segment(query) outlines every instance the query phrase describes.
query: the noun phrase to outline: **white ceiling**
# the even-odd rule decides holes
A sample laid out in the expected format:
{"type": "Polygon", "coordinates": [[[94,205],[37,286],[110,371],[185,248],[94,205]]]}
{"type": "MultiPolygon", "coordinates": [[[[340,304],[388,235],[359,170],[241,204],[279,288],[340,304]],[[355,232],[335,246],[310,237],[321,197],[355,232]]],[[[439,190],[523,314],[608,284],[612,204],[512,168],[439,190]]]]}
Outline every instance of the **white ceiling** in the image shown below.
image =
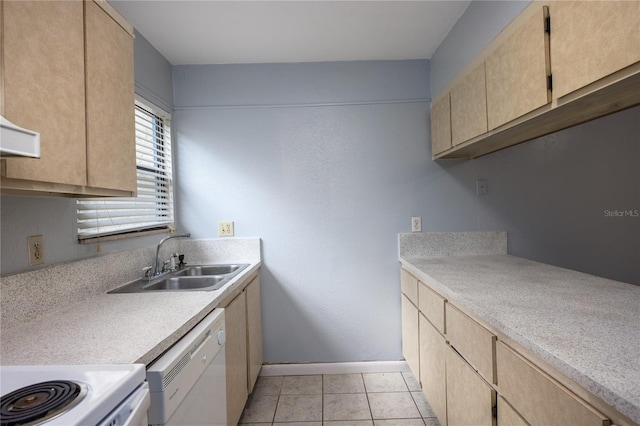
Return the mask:
{"type": "Polygon", "coordinates": [[[429,59],[469,4],[471,0],[457,1],[420,0],[416,1],[316,1],[308,0],[286,1],[258,1],[116,0],[108,0],[173,65],[191,64],[264,63],[368,60],[429,59]]]}

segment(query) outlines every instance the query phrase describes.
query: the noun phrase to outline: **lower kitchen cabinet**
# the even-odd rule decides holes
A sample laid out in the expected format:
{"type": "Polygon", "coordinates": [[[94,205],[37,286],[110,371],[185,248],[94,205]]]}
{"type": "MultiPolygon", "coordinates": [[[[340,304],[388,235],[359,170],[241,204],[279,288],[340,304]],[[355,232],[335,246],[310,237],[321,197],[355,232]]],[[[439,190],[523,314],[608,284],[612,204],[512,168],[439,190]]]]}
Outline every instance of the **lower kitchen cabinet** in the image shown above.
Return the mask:
{"type": "Polygon", "coordinates": [[[405,359],[416,378],[420,378],[419,365],[419,331],[418,308],[402,293],[401,311],[402,309],[402,349],[405,359]]]}
{"type": "Polygon", "coordinates": [[[223,302],[222,305],[225,309],[226,339],[225,351],[226,361],[227,425],[234,426],[238,423],[249,395],[253,389],[263,362],[263,347],[260,280],[257,274],[240,293],[231,295],[232,300],[228,303],[223,302]]]}
{"type": "Polygon", "coordinates": [[[446,376],[446,355],[447,347],[446,340],[426,318],[421,312],[419,318],[420,380],[424,394],[429,402],[441,425],[447,425],[446,376]]]}
{"type": "Polygon", "coordinates": [[[246,305],[246,296],[244,291],[225,307],[226,342],[225,346],[226,364],[227,418],[227,425],[232,426],[237,425],[245,405],[248,395],[247,382],[248,384],[247,367],[247,328],[246,305]]]}
{"type": "Polygon", "coordinates": [[[496,346],[497,365],[499,390],[501,394],[523,417],[529,424],[572,424],[588,426],[610,426],[610,420],[591,406],[586,403],[527,360],[504,344],[500,342],[496,346]]]}
{"type": "Polygon", "coordinates": [[[247,329],[247,346],[248,392],[251,393],[254,386],[263,363],[263,345],[262,322],[261,299],[261,289],[259,275],[245,288],[246,297],[247,329]]]}
{"type": "Polygon", "coordinates": [[[498,426],[527,426],[529,425],[520,415],[514,408],[510,406],[506,400],[500,396],[498,396],[497,407],[497,422],[498,426]]]}
{"type": "Polygon", "coordinates": [[[449,347],[446,351],[446,386],[447,420],[449,426],[467,425],[480,426],[495,426],[496,422],[492,411],[496,405],[496,391],[477,374],[461,356],[449,347]]]}

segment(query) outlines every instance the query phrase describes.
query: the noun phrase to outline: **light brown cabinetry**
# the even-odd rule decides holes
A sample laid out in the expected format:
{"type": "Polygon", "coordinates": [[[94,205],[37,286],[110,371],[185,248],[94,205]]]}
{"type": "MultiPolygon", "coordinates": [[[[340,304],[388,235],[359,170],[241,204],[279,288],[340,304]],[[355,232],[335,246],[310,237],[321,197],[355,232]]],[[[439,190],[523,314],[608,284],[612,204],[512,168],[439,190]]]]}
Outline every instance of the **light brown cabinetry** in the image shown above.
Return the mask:
{"type": "Polygon", "coordinates": [[[84,39],[83,2],[56,1],[48,2],[14,1],[1,1],[2,14],[2,44],[3,50],[2,65],[2,116],[18,125],[41,133],[41,159],[21,158],[7,159],[3,171],[3,177],[35,181],[54,182],[72,185],[86,185],[86,154],[84,60],[84,39]]]}
{"type": "Polygon", "coordinates": [[[559,98],[622,69],[640,61],[640,1],[555,1],[550,4],[550,12],[552,16],[551,47],[551,54],[553,69],[553,97],[559,98]]]}
{"type": "Polygon", "coordinates": [[[107,2],[69,2],[65,1],[33,2],[1,1],[2,15],[2,70],[0,74],[2,89],[1,114],[17,125],[39,132],[41,136],[41,159],[14,158],[2,159],[2,192],[39,195],[128,196],[136,194],[136,182],[134,120],[133,29],[107,2]]]}
{"type": "Polygon", "coordinates": [[[419,282],[419,310],[431,323],[435,327],[439,333],[444,334],[445,332],[445,307],[446,299],[430,288],[425,283],[419,282]]]}
{"type": "Polygon", "coordinates": [[[237,290],[228,297],[232,300],[223,302],[221,306],[225,307],[226,337],[225,353],[226,359],[227,417],[229,426],[237,424],[241,416],[249,394],[252,392],[263,362],[262,314],[261,307],[261,292],[259,275],[255,275],[245,287],[237,290]]]}
{"type": "Polygon", "coordinates": [[[450,92],[445,93],[440,95],[439,99],[435,99],[431,106],[431,139],[433,156],[450,149],[452,146],[451,108],[450,99],[450,92]]]}
{"type": "Polygon", "coordinates": [[[227,425],[232,426],[237,425],[245,405],[248,395],[247,382],[248,384],[247,367],[247,330],[246,307],[246,298],[244,290],[230,303],[225,307],[226,340],[225,349],[226,363],[227,417],[227,425]]]}
{"type": "Polygon", "coordinates": [[[263,344],[262,323],[261,294],[260,279],[258,275],[246,288],[247,307],[246,311],[247,317],[247,352],[248,372],[247,376],[248,380],[248,392],[251,393],[255,384],[263,363],[263,344]]]}
{"type": "Polygon", "coordinates": [[[446,304],[447,336],[451,344],[485,379],[491,383],[495,383],[495,350],[496,336],[487,330],[475,321],[450,304],[446,304]]]}
{"type": "Polygon", "coordinates": [[[415,376],[419,378],[419,355],[418,314],[418,280],[406,270],[401,269],[401,300],[402,322],[402,349],[405,359],[415,376]]]}
{"type": "Polygon", "coordinates": [[[87,185],[91,187],[105,188],[132,192],[136,192],[136,156],[135,149],[133,44],[131,35],[102,8],[93,2],[85,2],[86,40],[86,75],[87,153],[87,185]]]}
{"type": "Polygon", "coordinates": [[[447,348],[446,352],[447,418],[447,424],[451,426],[463,425],[486,426],[491,426],[495,424],[495,418],[493,414],[493,408],[496,404],[496,391],[488,384],[466,363],[464,359],[451,348],[447,348]]]}
{"type": "MultiPolygon", "coordinates": [[[[640,0],[627,1],[534,1],[518,16],[434,98],[440,101],[450,96],[452,145],[441,142],[444,109],[439,103],[432,106],[432,158],[474,158],[640,104],[640,18],[640,0]],[[470,111],[457,112],[455,91],[465,86],[469,75],[479,70],[483,63],[486,69],[486,91],[487,131],[473,136],[465,120],[473,122],[479,117],[470,111]]],[[[461,105],[470,110],[468,102],[461,105]]]]}
{"type": "Polygon", "coordinates": [[[447,425],[447,406],[446,391],[447,387],[446,374],[446,356],[447,346],[445,338],[438,331],[427,319],[421,312],[419,317],[420,355],[420,382],[424,393],[438,419],[441,425],[447,425]]]}
{"type": "Polygon", "coordinates": [[[405,360],[416,377],[419,377],[420,372],[419,368],[420,364],[419,357],[419,325],[418,308],[402,293],[401,300],[402,322],[402,349],[405,360]]]}
{"type": "Polygon", "coordinates": [[[492,130],[540,107],[545,105],[551,101],[551,92],[546,78],[550,75],[549,42],[549,35],[545,31],[545,20],[548,15],[548,7],[539,6],[532,15],[486,59],[486,81],[488,130],[492,130]]]}
{"type": "Polygon", "coordinates": [[[451,91],[451,125],[452,143],[454,146],[471,139],[487,131],[487,89],[485,79],[485,63],[483,62],[473,70],[458,84],[453,87],[451,91]]]}
{"type": "Polygon", "coordinates": [[[548,375],[501,342],[499,342],[496,349],[498,386],[500,393],[522,416],[529,424],[569,424],[610,426],[610,420],[591,406],[584,402],[548,375]]]}
{"type": "Polygon", "coordinates": [[[498,396],[497,405],[497,422],[498,426],[528,426],[529,424],[517,413],[502,396],[498,396]]]}

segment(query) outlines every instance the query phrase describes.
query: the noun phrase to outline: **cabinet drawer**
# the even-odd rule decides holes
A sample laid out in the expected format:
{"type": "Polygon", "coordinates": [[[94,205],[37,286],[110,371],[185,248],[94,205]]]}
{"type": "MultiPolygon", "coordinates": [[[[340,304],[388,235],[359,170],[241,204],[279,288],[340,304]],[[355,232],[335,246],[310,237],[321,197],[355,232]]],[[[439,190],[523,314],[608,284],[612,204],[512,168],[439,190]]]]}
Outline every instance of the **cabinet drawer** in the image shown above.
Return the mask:
{"type": "Polygon", "coordinates": [[[418,279],[410,273],[404,269],[401,269],[401,290],[414,305],[418,306],[418,279]]]}
{"type": "Polygon", "coordinates": [[[448,303],[445,305],[446,319],[446,335],[451,344],[485,379],[491,383],[495,383],[495,348],[496,336],[491,333],[475,321],[448,303]]]}
{"type": "Polygon", "coordinates": [[[445,305],[446,299],[445,299],[422,282],[419,282],[419,309],[423,314],[436,328],[440,333],[445,334],[445,305]]]}
{"type": "Polygon", "coordinates": [[[510,406],[506,400],[500,396],[498,396],[497,407],[497,426],[526,426],[530,425],[517,413],[514,408],[510,406]]]}
{"type": "Polygon", "coordinates": [[[584,402],[545,373],[499,341],[496,346],[497,368],[497,384],[500,392],[530,424],[573,424],[586,426],[591,425],[610,425],[609,419],[584,402]]]}
{"type": "Polygon", "coordinates": [[[448,349],[446,353],[447,401],[447,422],[448,426],[469,425],[479,426],[483,425],[490,426],[495,425],[493,411],[496,400],[496,392],[452,349],[448,349]]]}

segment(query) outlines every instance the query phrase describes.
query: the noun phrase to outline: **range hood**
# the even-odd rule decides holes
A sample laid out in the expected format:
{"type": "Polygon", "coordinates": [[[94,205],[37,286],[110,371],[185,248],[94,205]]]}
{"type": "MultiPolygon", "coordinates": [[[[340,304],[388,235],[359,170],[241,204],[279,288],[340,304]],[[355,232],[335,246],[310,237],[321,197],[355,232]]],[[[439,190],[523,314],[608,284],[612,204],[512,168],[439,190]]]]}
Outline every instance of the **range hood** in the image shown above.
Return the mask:
{"type": "Polygon", "coordinates": [[[40,133],[22,128],[12,123],[0,115],[0,157],[5,157],[22,156],[40,158],[40,133]]]}

